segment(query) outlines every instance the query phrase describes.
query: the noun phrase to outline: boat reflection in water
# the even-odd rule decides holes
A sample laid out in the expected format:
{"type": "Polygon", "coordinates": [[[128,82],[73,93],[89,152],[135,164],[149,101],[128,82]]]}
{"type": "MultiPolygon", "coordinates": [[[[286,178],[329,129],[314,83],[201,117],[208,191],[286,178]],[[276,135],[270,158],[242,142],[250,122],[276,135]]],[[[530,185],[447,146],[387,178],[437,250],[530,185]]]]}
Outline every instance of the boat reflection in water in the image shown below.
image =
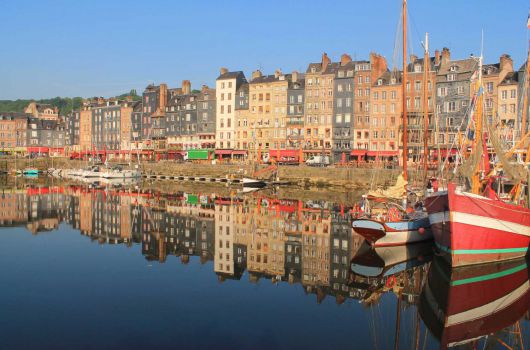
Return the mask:
{"type": "Polygon", "coordinates": [[[420,313],[424,322],[429,329],[439,340],[442,348],[465,344],[476,346],[479,339],[486,337],[485,341],[490,345],[501,345],[511,348],[515,343],[515,348],[520,348],[523,344],[522,332],[518,321],[523,317],[530,307],[530,289],[528,261],[523,259],[451,269],[441,258],[437,257],[432,264],[420,300],[420,313]]]}

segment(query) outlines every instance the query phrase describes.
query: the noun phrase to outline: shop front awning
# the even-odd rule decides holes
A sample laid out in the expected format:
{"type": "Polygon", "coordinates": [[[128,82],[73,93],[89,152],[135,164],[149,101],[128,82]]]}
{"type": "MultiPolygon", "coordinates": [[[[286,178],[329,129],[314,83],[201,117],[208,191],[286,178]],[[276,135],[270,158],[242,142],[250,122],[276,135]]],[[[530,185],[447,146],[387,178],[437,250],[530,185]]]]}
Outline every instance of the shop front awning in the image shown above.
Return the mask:
{"type": "Polygon", "coordinates": [[[221,149],[219,150],[215,150],[215,154],[218,155],[231,155],[233,151],[234,150],[225,149],[221,149]]]}
{"type": "Polygon", "coordinates": [[[361,150],[352,150],[350,154],[352,156],[365,156],[367,154],[367,150],[359,149],[361,150]]]}
{"type": "Polygon", "coordinates": [[[385,150],[387,151],[368,151],[368,156],[375,157],[389,157],[398,156],[398,152],[397,150],[393,151],[385,150]]]}
{"type": "Polygon", "coordinates": [[[243,150],[235,150],[230,154],[235,155],[246,155],[247,153],[247,151],[243,150]]]}
{"type": "Polygon", "coordinates": [[[48,153],[49,151],[48,147],[27,147],[27,152],[32,153],[48,153]]]}

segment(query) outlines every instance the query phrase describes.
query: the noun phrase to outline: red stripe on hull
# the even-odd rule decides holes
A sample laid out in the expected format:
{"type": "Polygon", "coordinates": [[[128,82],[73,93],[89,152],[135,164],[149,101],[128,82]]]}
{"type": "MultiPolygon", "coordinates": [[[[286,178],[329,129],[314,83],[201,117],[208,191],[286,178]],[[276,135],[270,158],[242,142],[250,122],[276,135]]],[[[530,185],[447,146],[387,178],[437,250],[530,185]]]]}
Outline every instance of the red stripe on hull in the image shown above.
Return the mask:
{"type": "MultiPolygon", "coordinates": [[[[530,237],[509,232],[471,225],[455,222],[451,222],[451,228],[452,232],[460,232],[463,234],[453,235],[452,246],[452,250],[467,250],[498,249],[521,248],[528,248],[530,241],[530,237]]],[[[521,256],[526,255],[523,252],[521,256]]]]}
{"type": "MultiPolygon", "coordinates": [[[[452,254],[446,254],[445,258],[453,266],[459,266],[491,262],[526,256],[526,251],[514,252],[497,252],[468,254],[461,250],[489,250],[518,248],[523,249],[528,249],[530,245],[530,237],[525,235],[506,231],[456,222],[440,222],[431,224],[431,229],[436,243],[444,249],[450,249],[452,254]]],[[[455,184],[450,184],[447,194],[434,195],[426,198],[426,208],[430,215],[448,211],[474,215],[506,221],[530,227],[530,210],[518,206],[507,204],[501,201],[469,196],[455,193],[455,184]]],[[[481,223],[477,219],[477,224],[481,223]]]]}

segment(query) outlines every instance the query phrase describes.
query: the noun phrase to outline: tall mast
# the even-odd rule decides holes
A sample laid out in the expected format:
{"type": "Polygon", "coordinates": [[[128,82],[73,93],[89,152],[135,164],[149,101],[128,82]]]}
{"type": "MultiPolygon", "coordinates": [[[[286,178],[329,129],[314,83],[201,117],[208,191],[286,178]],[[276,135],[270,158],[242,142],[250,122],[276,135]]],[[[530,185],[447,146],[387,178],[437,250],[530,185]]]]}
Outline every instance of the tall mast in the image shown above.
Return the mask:
{"type": "Polygon", "coordinates": [[[407,40],[406,35],[407,21],[407,0],[403,0],[402,5],[402,12],[403,34],[403,64],[402,87],[402,98],[403,120],[403,176],[406,181],[408,178],[407,170],[408,152],[408,130],[407,132],[408,124],[407,110],[406,97],[406,91],[407,69],[407,40]]]}
{"type": "Polygon", "coordinates": [[[522,92],[523,94],[523,99],[522,118],[520,134],[521,139],[527,132],[527,124],[528,102],[528,86],[530,71],[530,41],[529,46],[526,66],[525,75],[522,92]]]}
{"type": "MultiPolygon", "coordinates": [[[[476,85],[477,92],[476,115],[475,130],[473,144],[473,152],[477,151],[478,147],[484,147],[483,142],[484,142],[483,127],[483,102],[482,79],[482,54],[479,58],[478,77],[478,81],[476,85]]],[[[482,158],[476,165],[474,171],[472,179],[472,193],[478,194],[480,187],[481,183],[480,179],[481,167],[483,160],[482,158]]],[[[484,157],[488,157],[487,153],[482,156],[484,157]]]]}
{"type": "Polygon", "coordinates": [[[425,36],[424,55],[424,72],[423,95],[424,119],[424,136],[423,134],[424,142],[424,166],[425,178],[427,178],[428,170],[428,162],[429,152],[428,148],[429,134],[429,129],[428,106],[428,79],[429,75],[430,63],[428,43],[428,32],[425,36]]]}

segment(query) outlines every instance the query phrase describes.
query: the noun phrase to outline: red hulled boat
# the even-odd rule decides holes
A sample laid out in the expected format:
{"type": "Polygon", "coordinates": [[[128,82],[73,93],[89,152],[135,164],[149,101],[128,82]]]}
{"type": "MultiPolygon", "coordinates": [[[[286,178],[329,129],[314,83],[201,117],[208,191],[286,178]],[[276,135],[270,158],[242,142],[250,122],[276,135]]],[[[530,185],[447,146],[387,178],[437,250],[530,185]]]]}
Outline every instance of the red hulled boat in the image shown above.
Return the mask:
{"type": "Polygon", "coordinates": [[[437,247],[452,266],[458,266],[491,262],[521,257],[526,255],[530,244],[530,209],[520,206],[507,203],[495,197],[488,197],[463,191],[454,184],[449,184],[448,191],[436,193],[426,199],[426,205],[429,215],[431,229],[437,247]]]}

